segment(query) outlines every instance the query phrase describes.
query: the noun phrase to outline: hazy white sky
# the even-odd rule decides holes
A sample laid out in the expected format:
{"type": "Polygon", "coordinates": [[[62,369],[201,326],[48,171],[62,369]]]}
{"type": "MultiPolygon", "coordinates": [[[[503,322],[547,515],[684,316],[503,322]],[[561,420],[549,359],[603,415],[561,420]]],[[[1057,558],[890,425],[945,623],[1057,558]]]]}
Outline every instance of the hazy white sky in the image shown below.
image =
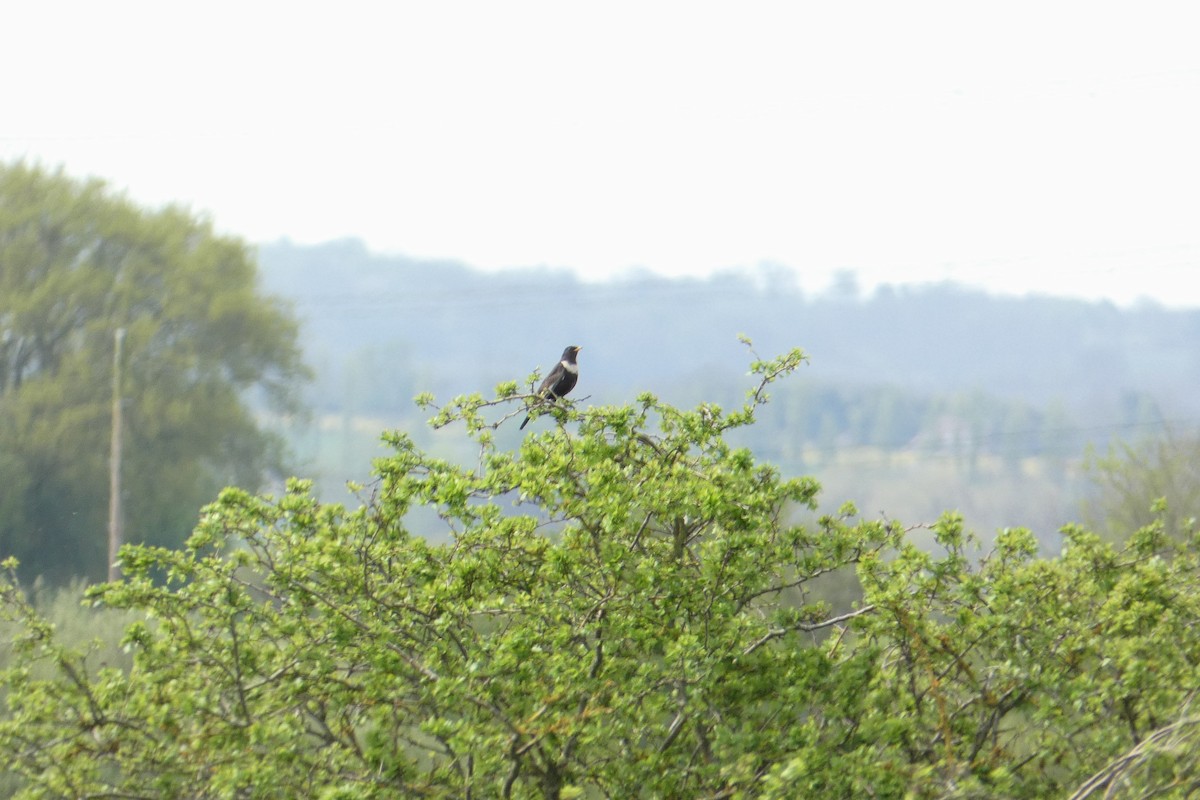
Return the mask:
{"type": "Polygon", "coordinates": [[[834,270],[854,269],[864,284],[950,279],[1016,292],[1028,290],[1130,301],[1142,294],[1172,305],[1200,306],[1200,10],[1192,3],[1005,2],[885,3],[546,3],[72,2],[40,1],[6,6],[0,61],[0,159],[26,158],[79,175],[101,175],[142,203],[179,202],[212,216],[219,229],[261,242],[287,237],[305,243],[356,235],[377,251],[457,259],[486,269],[551,264],[597,278],[639,267],[674,276],[772,262],[794,268],[804,288],[820,289],[834,270]]]}

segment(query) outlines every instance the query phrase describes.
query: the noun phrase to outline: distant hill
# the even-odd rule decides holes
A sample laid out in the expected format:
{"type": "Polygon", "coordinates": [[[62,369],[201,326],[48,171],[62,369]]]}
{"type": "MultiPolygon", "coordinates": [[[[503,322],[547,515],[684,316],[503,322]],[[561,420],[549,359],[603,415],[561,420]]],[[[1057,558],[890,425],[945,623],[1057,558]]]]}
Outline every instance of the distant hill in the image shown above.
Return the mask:
{"type": "Polygon", "coordinates": [[[355,385],[358,405],[377,411],[408,404],[410,390],[431,390],[440,394],[480,390],[547,365],[566,343],[582,344],[587,391],[602,401],[618,401],[646,389],[695,401],[702,388],[745,373],[746,355],[735,335],[746,332],[763,355],[801,345],[813,359],[801,380],[843,386],[892,386],[923,395],[977,392],[1042,408],[1057,404],[1091,423],[1121,421],[1139,403],[1152,402],[1163,416],[1197,419],[1200,409],[1200,311],[1177,311],[1149,305],[1124,310],[1111,304],[1047,297],[1000,297],[950,284],[882,288],[866,297],[850,289],[823,295],[804,295],[783,272],[729,273],[702,280],[637,276],[591,285],[563,271],[537,270],[483,273],[461,264],[371,254],[356,240],[315,245],[265,244],[259,252],[265,288],[291,299],[305,322],[305,346],[321,377],[317,397],[326,409],[340,408],[345,391],[355,385]],[[387,380],[373,372],[404,373],[411,385],[372,386],[387,380]]]}

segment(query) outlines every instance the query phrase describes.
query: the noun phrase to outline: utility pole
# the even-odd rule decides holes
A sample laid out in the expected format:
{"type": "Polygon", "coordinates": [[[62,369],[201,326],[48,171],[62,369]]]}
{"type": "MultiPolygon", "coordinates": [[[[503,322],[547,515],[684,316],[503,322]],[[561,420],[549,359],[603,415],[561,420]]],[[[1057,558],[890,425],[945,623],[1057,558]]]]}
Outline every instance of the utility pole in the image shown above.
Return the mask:
{"type": "Polygon", "coordinates": [[[114,347],[112,385],[112,412],[110,458],[110,484],[108,538],[108,580],[113,581],[120,579],[120,571],[117,562],[117,555],[124,538],[121,493],[122,437],[122,354],[125,328],[117,328],[114,333],[114,347]]]}

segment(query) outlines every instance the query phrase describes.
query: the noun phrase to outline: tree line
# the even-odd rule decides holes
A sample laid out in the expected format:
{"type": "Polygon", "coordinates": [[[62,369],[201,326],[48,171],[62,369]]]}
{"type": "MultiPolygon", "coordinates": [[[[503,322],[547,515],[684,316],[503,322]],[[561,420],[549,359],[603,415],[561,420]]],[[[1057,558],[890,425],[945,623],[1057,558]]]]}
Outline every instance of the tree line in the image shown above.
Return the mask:
{"type": "Polygon", "coordinates": [[[1191,389],[1200,379],[1200,310],[1171,310],[1147,303],[1126,308],[1068,298],[999,296],[956,284],[880,288],[869,294],[848,285],[820,294],[800,290],[789,272],[767,266],[706,278],[669,279],[641,273],[593,284],[562,270],[519,269],[487,274],[457,263],[370,253],[360,241],[348,240],[308,246],[278,242],[257,249],[265,287],[292,301],[305,326],[304,348],[318,372],[314,397],[317,411],[338,411],[352,404],[372,412],[404,407],[416,389],[447,395],[481,390],[529,370],[567,343],[586,342],[591,391],[597,402],[616,402],[646,388],[678,404],[700,402],[717,386],[737,387],[743,368],[736,336],[744,332],[765,348],[784,349],[801,341],[812,358],[804,381],[844,389],[890,387],[918,396],[978,393],[1044,410],[1056,403],[1084,425],[1131,415],[1130,405],[1153,400],[1166,418],[1200,417],[1200,401],[1191,389]],[[561,309],[547,322],[544,309],[561,309]]]}

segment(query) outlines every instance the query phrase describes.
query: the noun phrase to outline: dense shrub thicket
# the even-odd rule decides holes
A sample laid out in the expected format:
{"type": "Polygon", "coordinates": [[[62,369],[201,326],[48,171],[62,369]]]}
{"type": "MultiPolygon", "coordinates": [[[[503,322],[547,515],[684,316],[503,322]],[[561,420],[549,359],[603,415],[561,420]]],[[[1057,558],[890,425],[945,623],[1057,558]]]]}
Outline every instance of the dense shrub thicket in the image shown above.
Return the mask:
{"type": "Polygon", "coordinates": [[[797,351],[752,365],[758,379],[744,408],[679,410],[644,394],[633,406],[549,410],[515,453],[494,446],[495,429],[525,411],[516,384],[498,386],[497,398],[463,397],[436,411],[435,426],[460,426],[479,447],[479,464],[467,468],[430,457],[399,433],[358,510],[320,504],[298,480],[278,499],[229,488],[206,510],[185,549],[127,547],[123,581],[93,588],[91,602],[141,615],[124,633],[133,667],[101,666],[63,644],[11,583],[3,607],[20,629],[4,681],[7,712],[0,730],[0,759],[27,798],[522,797],[1077,797],[1195,790],[1197,722],[1190,709],[1200,658],[1200,587],[1195,536],[1171,538],[1154,522],[1117,548],[1078,528],[1065,529],[1061,557],[1040,559],[1030,532],[1007,529],[983,555],[954,514],[931,526],[937,547],[917,548],[900,523],[860,519],[850,505],[808,529],[789,523],[789,508],[812,505],[819,486],[809,478],[789,479],[726,442],[729,430],[751,424],[770,384],[802,363],[797,351]],[[435,523],[451,529],[446,545],[421,536],[435,523]]]}

